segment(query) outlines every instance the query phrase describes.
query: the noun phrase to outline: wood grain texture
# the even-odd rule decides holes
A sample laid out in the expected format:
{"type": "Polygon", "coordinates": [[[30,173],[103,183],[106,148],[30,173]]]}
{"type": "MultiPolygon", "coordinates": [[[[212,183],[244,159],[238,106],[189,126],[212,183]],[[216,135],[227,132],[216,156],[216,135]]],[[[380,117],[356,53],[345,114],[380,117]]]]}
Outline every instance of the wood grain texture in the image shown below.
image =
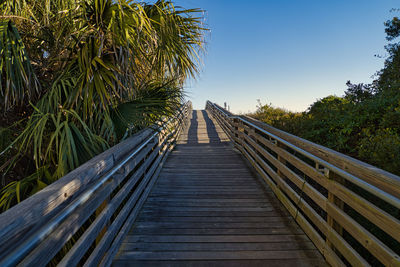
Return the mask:
{"type": "Polygon", "coordinates": [[[362,266],[375,265],[378,260],[386,266],[400,266],[399,244],[400,222],[397,214],[400,207],[399,197],[400,187],[400,177],[394,175],[352,158],[276,129],[268,125],[245,116],[235,116],[218,106],[208,101],[206,107],[221,124],[227,125],[229,134],[234,142],[236,147],[248,160],[267,183],[277,197],[332,266],[340,266],[345,264],[345,260],[353,266],[362,266]],[[376,238],[376,229],[387,233],[390,238],[376,238]],[[352,241],[351,237],[358,241],[361,245],[373,255],[372,257],[352,241]],[[361,218],[368,220],[372,225],[366,225],[361,218]],[[354,210],[358,214],[353,214],[350,210],[354,210]],[[383,200],[390,205],[383,204],[383,200]]]}
{"type": "MultiPolygon", "coordinates": [[[[120,236],[122,232],[120,225],[125,223],[125,216],[131,216],[130,211],[139,210],[150,191],[147,187],[147,182],[152,176],[157,177],[166,157],[175,144],[176,138],[187,120],[187,115],[192,106],[188,103],[182,107],[182,113],[172,118],[167,118],[166,125],[161,127],[159,132],[154,132],[162,123],[157,123],[153,126],[142,131],[95,157],[51,185],[0,215],[0,266],[14,266],[18,263],[22,266],[44,266],[52,260],[52,265],[60,260],[59,265],[71,266],[80,265],[82,258],[86,258],[91,252],[90,259],[97,256],[97,262],[113,249],[108,245],[120,236]],[[94,252],[101,252],[93,255],[91,245],[95,242],[96,246],[94,252]],[[143,201],[135,201],[143,195],[143,201]],[[64,251],[62,256],[58,251],[64,251]]],[[[129,225],[133,223],[133,218],[129,225]]]]}
{"type": "Polygon", "coordinates": [[[205,111],[193,111],[188,128],[182,132],[175,149],[168,158],[155,184],[113,262],[113,266],[232,266],[326,266],[325,261],[314,245],[261,179],[252,171],[238,151],[233,147],[232,143],[219,124],[205,111]]]}
{"type": "Polygon", "coordinates": [[[33,227],[44,223],[62,208],[66,206],[74,197],[78,195],[89,185],[94,182],[105,173],[111,169],[115,163],[124,157],[146,138],[151,135],[152,130],[148,129],[137,134],[95,157],[52,184],[13,207],[0,215],[0,245],[9,243],[18,242],[21,238],[21,236],[33,227]]]}
{"type": "Polygon", "coordinates": [[[376,167],[343,154],[333,150],[311,142],[280,130],[261,122],[247,116],[242,116],[247,120],[275,135],[306,151],[311,153],[352,174],[363,179],[369,183],[394,196],[398,196],[400,193],[400,177],[376,167]]]}

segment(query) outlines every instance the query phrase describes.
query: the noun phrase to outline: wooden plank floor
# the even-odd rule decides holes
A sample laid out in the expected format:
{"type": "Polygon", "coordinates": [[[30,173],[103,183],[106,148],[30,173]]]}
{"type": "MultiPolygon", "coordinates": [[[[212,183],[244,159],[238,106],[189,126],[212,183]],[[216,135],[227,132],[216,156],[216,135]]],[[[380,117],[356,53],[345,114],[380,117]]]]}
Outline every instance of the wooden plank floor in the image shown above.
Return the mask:
{"type": "Polygon", "coordinates": [[[204,111],[193,111],[190,121],[190,126],[180,137],[178,144],[167,160],[154,187],[151,192],[129,234],[125,239],[113,263],[114,266],[282,266],[325,266],[326,264],[319,252],[274,196],[272,192],[252,171],[239,153],[233,147],[219,125],[204,111]]]}

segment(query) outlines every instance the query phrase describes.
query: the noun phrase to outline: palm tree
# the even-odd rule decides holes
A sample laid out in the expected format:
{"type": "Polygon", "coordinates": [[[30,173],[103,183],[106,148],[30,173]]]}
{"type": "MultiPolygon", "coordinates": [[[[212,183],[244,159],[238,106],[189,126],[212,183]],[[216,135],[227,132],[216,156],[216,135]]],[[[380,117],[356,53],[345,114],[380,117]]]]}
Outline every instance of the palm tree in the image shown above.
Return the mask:
{"type": "Polygon", "coordinates": [[[185,9],[174,6],[172,2],[161,0],[153,4],[138,3],[130,0],[58,0],[54,1],[42,0],[33,1],[17,0],[0,2],[0,69],[0,138],[0,173],[5,177],[14,176],[1,193],[0,206],[6,208],[64,175],[84,162],[142,128],[150,125],[162,117],[173,114],[183,99],[183,82],[189,77],[194,77],[198,71],[200,56],[203,46],[203,36],[205,29],[202,25],[202,11],[198,9],[185,9]]]}

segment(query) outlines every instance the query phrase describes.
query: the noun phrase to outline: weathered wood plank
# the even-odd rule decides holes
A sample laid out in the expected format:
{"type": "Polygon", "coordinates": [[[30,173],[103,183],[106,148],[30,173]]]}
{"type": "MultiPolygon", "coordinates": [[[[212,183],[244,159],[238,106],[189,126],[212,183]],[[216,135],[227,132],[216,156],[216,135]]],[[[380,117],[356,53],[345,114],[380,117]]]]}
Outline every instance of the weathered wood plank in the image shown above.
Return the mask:
{"type": "Polygon", "coordinates": [[[354,175],[362,178],[369,183],[376,186],[384,191],[396,196],[400,196],[400,178],[395,175],[368,164],[355,159],[335,151],[290,134],[277,129],[271,126],[246,116],[245,119],[293,144],[317,156],[354,175]]]}
{"type": "Polygon", "coordinates": [[[217,252],[213,251],[204,251],[199,252],[195,251],[191,252],[182,251],[176,252],[159,252],[155,251],[149,252],[140,251],[136,252],[132,251],[125,251],[119,255],[117,259],[124,260],[130,259],[134,259],[169,260],[196,260],[215,259],[213,260],[250,259],[252,260],[257,259],[283,259],[314,258],[321,258],[320,253],[316,250],[297,250],[275,251],[271,251],[265,250],[267,251],[221,251],[217,252]]]}
{"type": "MultiPolygon", "coordinates": [[[[87,244],[91,244],[95,240],[98,235],[98,233],[109,221],[109,220],[126,196],[133,186],[137,184],[144,173],[144,171],[148,168],[151,161],[149,161],[142,165],[129,179],[124,185],[122,189],[118,193],[110,202],[104,210],[97,216],[95,220],[76,243],[75,243],[73,248],[67,253],[63,259],[59,264],[61,266],[66,266],[77,265],[85,254],[88,248],[87,244]]],[[[156,150],[150,155],[150,159],[154,159],[156,155],[156,150]]],[[[101,243],[101,237],[98,242],[101,243]]]]}
{"type": "Polygon", "coordinates": [[[182,207],[191,207],[191,208],[195,207],[210,208],[212,207],[217,208],[226,207],[230,207],[234,206],[236,208],[272,208],[271,204],[267,203],[256,202],[252,203],[243,203],[221,202],[223,203],[201,202],[201,200],[197,202],[183,201],[148,201],[144,207],[145,208],[149,208],[162,206],[175,207],[173,208],[182,207]]]}
{"type": "Polygon", "coordinates": [[[121,260],[114,262],[114,265],[119,266],[137,266],[156,267],[163,266],[186,267],[207,267],[211,266],[216,267],[241,267],[245,266],[252,267],[291,267],[295,266],[298,267],[321,266],[328,266],[323,260],[319,259],[306,259],[274,259],[252,260],[195,260],[191,261],[185,260],[173,260],[169,261],[163,260],[134,260],[130,259],[125,261],[121,260]]]}
{"type": "Polygon", "coordinates": [[[144,210],[140,212],[142,215],[153,216],[157,216],[161,217],[168,216],[174,217],[178,216],[193,217],[213,217],[217,216],[222,217],[241,216],[258,217],[281,216],[282,212],[274,210],[275,211],[265,212],[267,211],[259,212],[251,212],[247,211],[235,212],[213,211],[183,211],[181,212],[177,211],[171,212],[173,211],[168,211],[164,212],[160,211],[144,211],[144,210]]]}
{"type": "Polygon", "coordinates": [[[149,137],[152,132],[149,128],[130,138],[99,155],[95,157],[76,169],[72,171],[61,179],[53,183],[37,193],[26,199],[13,208],[8,210],[1,214],[0,219],[0,240],[4,241],[9,240],[14,237],[19,240],[19,235],[23,233],[32,226],[37,224],[44,219],[49,217],[58,211],[57,209],[73,198],[86,188],[87,186],[113,167],[117,160],[119,160],[132,150],[145,139],[149,137]]]}
{"type": "Polygon", "coordinates": [[[233,203],[233,205],[236,205],[242,203],[271,203],[279,203],[276,201],[272,201],[269,199],[220,199],[208,198],[201,199],[179,198],[171,198],[153,197],[149,197],[146,203],[150,203],[153,201],[174,201],[172,202],[179,201],[185,202],[206,203],[233,203]]]}
{"type": "Polygon", "coordinates": [[[296,235],[292,234],[270,235],[224,235],[219,235],[129,235],[126,240],[128,243],[139,242],[154,242],[161,243],[159,242],[176,243],[180,242],[211,243],[219,242],[230,243],[238,243],[245,242],[249,243],[272,242],[283,242],[292,243],[308,241],[308,237],[304,234],[296,235]]]}
{"type": "MultiPolygon", "coordinates": [[[[130,197],[126,204],[107,230],[105,234],[101,240],[85,263],[85,265],[90,266],[97,265],[101,260],[106,252],[111,253],[112,249],[113,241],[115,241],[112,237],[124,236],[124,231],[121,230],[121,227],[125,224],[129,224],[135,219],[130,216],[132,210],[139,210],[144,201],[143,201],[147,196],[142,195],[149,191],[152,186],[151,179],[159,167],[158,164],[162,159],[162,155],[159,155],[156,160],[155,164],[153,164],[144,177],[138,187],[135,191],[130,197]]],[[[161,146],[156,150],[162,150],[161,146]]]]}
{"type": "Polygon", "coordinates": [[[274,211],[274,208],[270,206],[271,207],[215,207],[196,207],[191,206],[187,207],[183,207],[177,206],[179,207],[163,206],[153,206],[151,207],[145,206],[143,210],[145,212],[200,212],[223,212],[221,211],[228,212],[263,212],[274,211]]]}
{"type": "Polygon", "coordinates": [[[152,250],[161,251],[259,251],[292,250],[306,250],[308,249],[315,250],[315,246],[313,245],[311,241],[306,241],[302,242],[273,242],[269,243],[261,242],[257,243],[253,242],[247,243],[244,242],[240,243],[183,243],[151,243],[153,242],[141,243],[137,242],[133,243],[128,243],[124,244],[121,248],[122,251],[154,251],[152,250]]]}
{"type": "MultiPolygon", "coordinates": [[[[238,147],[255,167],[271,187],[273,191],[301,226],[332,265],[338,265],[343,264],[338,256],[342,256],[353,265],[362,266],[368,265],[367,259],[357,247],[352,247],[347,236],[342,236],[344,229],[357,240],[378,259],[386,265],[394,265],[398,264],[399,255],[397,255],[367,231],[376,232],[369,226],[361,226],[345,212],[346,206],[354,209],[377,227],[386,232],[395,240],[400,241],[397,229],[400,229],[400,221],[394,216],[384,211],[385,207],[377,201],[377,207],[373,201],[365,200],[365,195],[346,187],[345,179],[397,208],[400,204],[397,192],[400,190],[400,177],[390,174],[341,154],[279,131],[276,133],[272,127],[265,125],[271,134],[261,130],[263,124],[254,120],[249,123],[239,118],[235,118],[234,129],[235,141],[238,147]],[[305,179],[300,178],[301,172],[316,181],[320,186],[314,184],[312,188],[305,179]],[[338,182],[327,179],[338,175],[338,182]],[[326,213],[317,208],[315,204],[319,205],[326,213]],[[271,162],[275,167],[270,167],[271,162]],[[297,170],[292,170],[293,165],[297,170]],[[385,191],[393,196],[388,196],[385,191]],[[337,160],[342,161],[339,165],[337,160]],[[261,144],[268,149],[263,148],[261,144]]],[[[209,107],[220,121],[229,121],[223,111],[208,103],[209,107]]]]}
{"type": "Polygon", "coordinates": [[[136,221],[137,222],[146,222],[150,221],[165,222],[173,222],[177,223],[184,222],[205,222],[209,223],[220,222],[226,223],[233,222],[243,222],[241,223],[256,222],[269,223],[273,222],[277,223],[281,223],[292,220],[292,217],[271,216],[267,217],[263,216],[255,217],[247,216],[225,217],[168,217],[146,216],[140,215],[136,221]]]}
{"type": "MultiPolygon", "coordinates": [[[[118,235],[113,239],[111,244],[104,256],[103,256],[99,265],[102,267],[105,266],[110,266],[113,259],[129,229],[133,222],[137,217],[141,208],[148,196],[156,180],[163,165],[171,150],[175,144],[174,144],[173,140],[166,143],[164,147],[160,151],[160,155],[150,169],[147,174],[145,178],[150,177],[150,182],[148,183],[135,207],[133,208],[124,224],[118,233],[118,235]]],[[[98,256],[97,259],[93,258],[88,260],[85,264],[90,266],[97,265],[97,260],[101,260],[98,256]]],[[[175,134],[178,135],[179,131],[175,134]]]]}
{"type": "Polygon", "coordinates": [[[273,259],[283,262],[292,259],[299,265],[303,264],[307,265],[312,258],[320,263],[325,264],[319,252],[273,195],[271,189],[265,187],[245,162],[238,152],[234,150],[226,135],[215,127],[215,123],[205,112],[195,111],[192,116],[191,125],[186,134],[180,137],[178,145],[166,162],[155,185],[151,191],[128,235],[124,240],[113,265],[156,263],[162,265],[174,265],[188,260],[207,261],[232,263],[232,258],[236,261],[264,259],[264,265],[273,259]]]}
{"type": "Polygon", "coordinates": [[[282,221],[278,223],[277,221],[269,222],[239,222],[241,223],[233,222],[178,222],[174,221],[166,222],[136,222],[133,229],[155,228],[166,229],[173,228],[171,229],[176,229],[180,228],[185,229],[211,229],[215,228],[222,229],[251,229],[255,228],[258,229],[271,228],[275,228],[296,227],[296,222],[288,220],[286,221],[282,221]]]}
{"type": "MultiPolygon", "coordinates": [[[[240,146],[238,146],[239,149],[251,163],[263,178],[268,184],[274,192],[277,197],[287,209],[300,225],[305,232],[310,238],[319,250],[322,252],[328,263],[334,266],[344,266],[344,264],[331,248],[325,246],[325,242],[317,232],[311,225],[298,210],[290,201],[286,196],[276,184],[280,180],[277,176],[273,182],[272,177],[277,174],[271,170],[269,173],[271,177],[260,166],[245,149],[240,146]]],[[[257,155],[253,154],[253,157],[257,158],[257,155]]],[[[282,188],[288,188],[287,186],[282,188]]]]}
{"type": "MultiPolygon", "coordinates": [[[[158,133],[153,130],[159,126],[155,125],[154,129],[149,128],[128,139],[99,155],[46,188],[8,211],[0,215],[1,226],[0,231],[0,265],[13,266],[18,263],[22,265],[46,265],[62,248],[69,249],[73,246],[69,253],[74,256],[74,262],[68,262],[75,266],[94,241],[97,240],[95,252],[104,242],[111,242],[117,233],[109,234],[110,230],[120,230],[112,224],[108,229],[106,225],[115,211],[124,213],[124,208],[132,209],[133,203],[128,203],[120,210],[120,205],[127,197],[132,190],[140,190],[140,186],[135,188],[137,181],[146,173],[143,180],[156,169],[160,169],[162,165],[160,161],[153,161],[155,155],[165,156],[184,124],[176,122],[181,118],[166,118],[168,131],[163,125],[158,133]],[[101,209],[97,208],[102,204],[106,204],[101,209]],[[163,146],[169,148],[160,151],[163,146]],[[78,241],[71,239],[76,238],[80,237],[78,241]],[[102,231],[107,229],[104,235],[102,231]],[[78,236],[73,234],[80,232],[78,236]],[[131,179],[127,178],[128,173],[131,179]]],[[[184,105],[184,112],[188,111],[189,105],[184,105]]],[[[121,213],[112,222],[117,223],[121,213]]],[[[98,257],[103,257],[103,253],[98,257]]]]}

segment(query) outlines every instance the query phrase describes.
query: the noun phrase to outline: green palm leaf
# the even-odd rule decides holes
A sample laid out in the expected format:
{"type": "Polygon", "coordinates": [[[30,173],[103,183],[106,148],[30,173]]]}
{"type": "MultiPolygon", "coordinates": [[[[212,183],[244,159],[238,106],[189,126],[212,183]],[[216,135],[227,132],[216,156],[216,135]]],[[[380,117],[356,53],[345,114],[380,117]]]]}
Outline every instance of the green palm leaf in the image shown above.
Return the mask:
{"type": "Polygon", "coordinates": [[[121,104],[114,108],[111,115],[117,137],[120,138],[138,130],[149,126],[165,117],[172,116],[182,103],[183,94],[181,88],[176,85],[176,81],[171,81],[164,83],[154,81],[146,85],[146,88],[139,91],[134,100],[121,104]]]}
{"type": "Polygon", "coordinates": [[[39,92],[40,89],[40,85],[37,79],[21,38],[13,22],[9,20],[0,20],[0,90],[0,110],[4,111],[15,105],[20,105],[35,98],[39,92]]]}
{"type": "Polygon", "coordinates": [[[20,105],[23,111],[7,122],[6,129],[13,129],[13,138],[1,145],[0,158],[0,175],[6,176],[15,170],[20,169],[18,180],[6,187],[1,193],[0,206],[8,207],[70,171],[99,153],[135,132],[175,113],[182,101],[184,80],[190,76],[194,77],[198,71],[204,31],[201,10],[176,7],[170,1],[160,1],[150,4],[128,0],[53,0],[40,0],[34,1],[17,0],[0,2],[0,11],[4,14],[0,19],[0,113],[20,105]]]}

